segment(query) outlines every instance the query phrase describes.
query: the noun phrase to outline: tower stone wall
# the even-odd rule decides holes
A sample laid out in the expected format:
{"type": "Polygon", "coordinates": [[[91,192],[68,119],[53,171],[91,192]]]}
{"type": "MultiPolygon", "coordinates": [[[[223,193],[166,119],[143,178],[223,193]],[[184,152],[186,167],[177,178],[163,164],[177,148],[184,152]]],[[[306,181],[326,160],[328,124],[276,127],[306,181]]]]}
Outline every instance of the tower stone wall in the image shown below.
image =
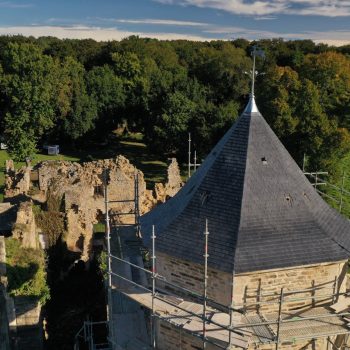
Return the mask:
{"type": "MultiPolygon", "coordinates": [[[[289,312],[305,310],[315,306],[329,304],[335,301],[331,296],[335,291],[346,292],[346,280],[347,260],[331,263],[327,263],[276,270],[260,271],[236,275],[234,281],[233,301],[236,307],[244,307],[248,314],[258,311],[264,314],[277,313],[279,305],[278,301],[282,287],[285,293],[285,299],[282,305],[282,311],[289,312]],[[297,291],[310,289],[301,293],[287,294],[291,291],[297,291]]],[[[157,253],[157,271],[160,275],[165,277],[167,281],[202,295],[203,291],[203,266],[187,261],[169,256],[163,253],[157,253]]],[[[157,327],[158,349],[163,350],[176,350],[180,348],[184,350],[202,349],[202,340],[171,324],[160,320],[157,327]]],[[[218,270],[208,269],[208,297],[224,305],[229,305],[232,291],[232,275],[218,270]]],[[[327,350],[327,338],[320,338],[313,340],[302,340],[285,342],[279,345],[279,350],[327,350]]],[[[191,299],[186,292],[168,284],[157,281],[157,286],[191,299]]],[[[275,344],[259,344],[258,348],[252,343],[247,350],[275,350],[275,344]]],[[[221,349],[209,343],[206,347],[211,350],[221,349]]],[[[336,341],[336,337],[332,337],[332,341],[336,341]]]]}
{"type": "MultiPolygon", "coordinates": [[[[323,305],[335,301],[330,295],[336,291],[345,292],[346,286],[346,280],[347,260],[331,263],[326,263],[275,270],[257,271],[244,274],[238,274],[234,276],[234,286],[233,297],[234,305],[238,307],[245,307],[248,312],[259,310],[266,313],[278,311],[278,301],[282,287],[285,294],[285,301],[283,305],[283,310],[287,311],[301,309],[311,306],[323,305]],[[306,292],[289,294],[290,291],[296,291],[310,289],[306,292]],[[329,297],[319,297],[325,295],[329,297]]],[[[157,272],[171,283],[203,295],[203,283],[204,269],[202,265],[169,256],[162,253],[157,253],[157,272]]],[[[232,292],[232,274],[208,268],[208,297],[224,305],[230,305],[232,292]]],[[[177,292],[185,297],[187,293],[163,282],[157,282],[159,287],[177,292]]]]}

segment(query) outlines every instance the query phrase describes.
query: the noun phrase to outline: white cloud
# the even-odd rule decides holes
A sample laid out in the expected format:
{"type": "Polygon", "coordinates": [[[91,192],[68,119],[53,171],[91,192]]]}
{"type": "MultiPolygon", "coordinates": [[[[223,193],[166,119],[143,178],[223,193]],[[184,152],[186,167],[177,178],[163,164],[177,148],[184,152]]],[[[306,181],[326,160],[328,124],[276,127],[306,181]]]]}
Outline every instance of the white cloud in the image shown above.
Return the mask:
{"type": "Polygon", "coordinates": [[[23,4],[15,3],[8,1],[0,1],[0,8],[9,8],[14,9],[19,8],[26,8],[33,7],[34,5],[29,3],[27,4],[23,4]]]}
{"type": "Polygon", "coordinates": [[[186,26],[195,27],[206,26],[209,24],[200,22],[184,21],[173,20],[153,19],[143,19],[139,20],[129,19],[115,19],[114,21],[118,23],[135,24],[146,24],[155,25],[176,26],[186,26]]]}
{"type": "Polygon", "coordinates": [[[277,18],[276,16],[257,16],[259,17],[255,17],[254,20],[258,21],[265,20],[273,20],[277,18]]]}
{"type": "Polygon", "coordinates": [[[201,36],[175,33],[149,33],[133,31],[125,31],[114,28],[108,28],[92,27],[80,25],[74,26],[24,26],[0,27],[0,35],[20,35],[37,37],[44,36],[53,36],[62,39],[66,38],[71,39],[93,39],[97,41],[120,40],[132,35],[136,35],[143,37],[155,38],[161,40],[178,40],[180,39],[198,41],[205,41],[210,39],[201,36]]]}
{"type": "Polygon", "coordinates": [[[228,39],[243,37],[249,40],[267,39],[278,38],[282,38],[288,40],[304,40],[308,39],[312,40],[317,43],[326,43],[330,45],[339,46],[343,45],[350,44],[350,30],[321,31],[307,31],[291,33],[285,33],[270,31],[266,31],[250,29],[242,27],[214,27],[204,31],[205,33],[214,34],[221,36],[228,39]]]}
{"type": "Polygon", "coordinates": [[[243,0],[153,0],[159,3],[180,5],[185,6],[193,6],[205,8],[212,8],[225,11],[236,14],[260,16],[275,14],[317,15],[315,16],[339,17],[350,16],[350,1],[346,0],[269,0],[257,0],[253,1],[243,0]]]}
{"type": "Polygon", "coordinates": [[[230,40],[236,38],[246,38],[247,40],[281,38],[288,40],[301,39],[310,39],[318,43],[326,43],[337,46],[350,44],[350,30],[346,31],[312,31],[297,33],[282,33],[270,31],[264,31],[256,30],[240,27],[213,27],[203,32],[203,35],[194,35],[175,33],[165,33],[126,31],[120,30],[116,28],[105,28],[78,25],[74,26],[29,26],[7,27],[0,27],[0,35],[20,35],[37,37],[44,36],[52,36],[60,38],[79,39],[86,39],[90,38],[97,41],[120,40],[132,35],[137,35],[141,37],[155,38],[161,40],[178,40],[180,39],[198,41],[207,41],[217,39],[230,40]],[[209,33],[211,38],[207,37],[209,33]]]}

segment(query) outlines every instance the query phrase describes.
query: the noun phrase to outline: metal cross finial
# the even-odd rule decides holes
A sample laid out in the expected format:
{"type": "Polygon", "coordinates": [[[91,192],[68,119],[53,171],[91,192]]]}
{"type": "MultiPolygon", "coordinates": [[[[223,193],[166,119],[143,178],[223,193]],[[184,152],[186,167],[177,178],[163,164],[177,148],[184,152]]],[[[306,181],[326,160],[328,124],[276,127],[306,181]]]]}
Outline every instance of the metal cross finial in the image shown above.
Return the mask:
{"type": "Polygon", "coordinates": [[[258,74],[258,73],[255,68],[256,64],[256,56],[263,57],[265,56],[263,50],[254,45],[253,48],[253,50],[251,54],[253,57],[253,68],[251,72],[252,76],[251,95],[251,97],[254,97],[255,83],[255,78],[258,74]]]}

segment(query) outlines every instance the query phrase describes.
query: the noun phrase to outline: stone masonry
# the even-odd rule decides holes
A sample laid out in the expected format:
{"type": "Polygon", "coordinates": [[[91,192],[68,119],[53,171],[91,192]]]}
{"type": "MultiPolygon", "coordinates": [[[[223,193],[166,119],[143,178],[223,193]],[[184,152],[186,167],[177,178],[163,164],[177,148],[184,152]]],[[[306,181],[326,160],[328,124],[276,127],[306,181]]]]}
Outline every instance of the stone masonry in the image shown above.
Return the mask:
{"type": "MultiPolygon", "coordinates": [[[[300,298],[304,296],[310,299],[303,301],[298,301],[288,302],[288,295],[284,306],[284,310],[301,309],[311,305],[330,303],[332,298],[317,299],[318,294],[327,295],[332,294],[337,290],[341,292],[345,292],[346,286],[346,277],[347,261],[333,263],[314,265],[277,270],[259,271],[245,274],[235,275],[234,280],[233,302],[236,307],[245,307],[247,311],[256,311],[256,303],[259,301],[276,301],[276,305],[266,304],[260,305],[260,310],[266,313],[278,311],[278,299],[282,287],[284,287],[284,292],[299,290],[304,290],[308,288],[320,287],[319,291],[297,294],[300,298]],[[315,299],[311,299],[314,295],[315,299]]],[[[160,275],[165,277],[168,281],[201,294],[203,293],[203,266],[187,261],[174,258],[161,253],[157,253],[157,270],[160,275]]],[[[209,268],[208,271],[208,297],[224,305],[230,305],[232,290],[232,275],[209,268]]],[[[159,282],[160,287],[171,290],[171,287],[159,282]]],[[[290,298],[295,297],[295,295],[291,295],[290,298]]]]}
{"type": "MultiPolygon", "coordinates": [[[[337,291],[346,292],[346,278],[347,261],[341,261],[334,263],[328,263],[277,270],[259,271],[243,274],[235,275],[234,280],[233,302],[235,307],[242,308],[248,313],[257,311],[267,314],[278,311],[278,300],[282,286],[286,294],[290,291],[303,290],[314,287],[319,287],[319,290],[296,294],[286,295],[282,308],[283,311],[295,311],[304,310],[312,306],[323,305],[332,303],[332,297],[326,297],[318,298],[319,295],[329,295],[337,291]],[[305,297],[305,300],[294,300],[305,297]],[[258,300],[263,303],[257,304],[258,300]]],[[[167,281],[201,294],[203,293],[203,266],[168,256],[162,253],[157,253],[157,271],[160,275],[165,277],[167,281]]],[[[160,322],[158,329],[158,335],[159,349],[164,349],[174,350],[179,348],[181,339],[181,348],[186,350],[201,349],[201,342],[189,334],[182,332],[174,326],[168,323],[160,322]]],[[[229,305],[232,293],[232,278],[230,274],[217,271],[209,268],[208,273],[208,297],[224,305],[229,305]]],[[[319,339],[312,341],[308,340],[291,343],[281,344],[279,349],[284,350],[322,350],[326,349],[326,339],[319,339]]],[[[162,288],[181,295],[186,296],[181,290],[176,290],[162,282],[157,282],[157,287],[162,288]]],[[[273,350],[275,345],[268,344],[257,347],[261,350],[273,350]]],[[[252,344],[248,350],[255,350],[256,346],[252,344]]]]}

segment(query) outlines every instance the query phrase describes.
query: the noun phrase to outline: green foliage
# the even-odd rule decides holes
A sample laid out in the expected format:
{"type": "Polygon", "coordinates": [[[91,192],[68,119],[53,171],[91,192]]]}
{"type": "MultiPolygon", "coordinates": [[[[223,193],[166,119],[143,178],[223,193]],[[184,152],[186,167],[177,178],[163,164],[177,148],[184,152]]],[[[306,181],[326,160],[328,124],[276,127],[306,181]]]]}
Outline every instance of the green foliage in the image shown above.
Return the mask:
{"type": "Polygon", "coordinates": [[[327,114],[321,96],[322,93],[312,81],[304,77],[302,72],[298,73],[289,67],[276,67],[270,69],[265,79],[265,89],[261,91],[259,98],[261,109],[263,113],[273,128],[300,165],[305,153],[310,160],[309,166],[314,169],[325,169],[336,171],[336,166],[339,160],[349,149],[349,147],[346,142],[348,138],[348,130],[339,127],[336,120],[327,114]]]}
{"type": "Polygon", "coordinates": [[[4,92],[2,98],[5,102],[4,117],[4,128],[6,140],[10,152],[14,159],[23,161],[25,157],[30,156],[35,153],[38,140],[48,130],[54,126],[55,122],[55,98],[57,93],[58,81],[58,63],[50,57],[43,55],[40,49],[32,44],[24,44],[10,43],[3,55],[3,60],[4,74],[0,80],[0,90],[4,92]]]}
{"type": "Polygon", "coordinates": [[[64,221],[64,216],[62,213],[55,211],[44,211],[35,213],[35,219],[37,224],[48,237],[48,241],[49,247],[54,246],[62,236],[65,230],[64,221]]]}
{"type": "Polygon", "coordinates": [[[169,95],[164,105],[162,113],[159,117],[157,124],[154,128],[155,135],[154,140],[156,141],[155,146],[163,146],[165,152],[176,152],[185,139],[189,128],[189,122],[195,110],[195,104],[180,92],[176,92],[173,94],[169,95]]]}
{"type": "Polygon", "coordinates": [[[28,296],[37,298],[41,304],[45,304],[48,299],[50,299],[50,291],[46,281],[45,260],[45,256],[43,250],[28,249],[22,248],[19,241],[12,238],[5,239],[6,245],[7,274],[8,280],[8,290],[11,296],[28,296]]]}
{"type": "Polygon", "coordinates": [[[123,126],[126,130],[144,134],[144,140],[153,152],[165,157],[174,155],[180,160],[185,160],[187,149],[187,133],[191,132],[194,146],[200,158],[204,157],[216,142],[233,122],[246,103],[249,91],[249,76],[245,73],[251,70],[251,47],[256,44],[266,51],[266,60],[258,60],[258,70],[267,74],[258,77],[256,93],[260,110],[299,164],[305,152],[315,169],[329,170],[337,165],[338,161],[348,150],[350,122],[350,62],[348,46],[333,48],[323,44],[317,45],[310,40],[285,41],[281,39],[261,40],[252,43],[240,38],[231,42],[215,41],[209,42],[161,41],[133,36],[118,42],[98,43],[92,40],[62,40],[47,37],[38,39],[16,36],[12,37],[0,37],[0,134],[4,134],[12,156],[21,161],[26,157],[34,154],[40,144],[52,142],[72,148],[109,140],[114,130],[123,126]]]}
{"type": "Polygon", "coordinates": [[[105,231],[105,223],[104,223],[98,222],[100,223],[94,224],[93,229],[94,233],[104,233],[105,231]]]}
{"type": "Polygon", "coordinates": [[[307,55],[305,59],[304,64],[301,68],[304,75],[316,85],[319,92],[322,105],[324,110],[328,116],[339,121],[341,126],[350,127],[350,60],[343,55],[335,52],[326,52],[316,55],[307,55]]]}
{"type": "Polygon", "coordinates": [[[40,207],[36,206],[33,207],[33,211],[35,216],[36,223],[47,236],[48,240],[49,247],[54,246],[61,238],[65,232],[65,228],[64,215],[61,211],[62,202],[62,198],[57,196],[51,191],[49,191],[46,205],[47,207],[47,211],[43,211],[40,207]]]}
{"type": "Polygon", "coordinates": [[[72,58],[68,57],[63,64],[62,77],[63,82],[61,87],[62,97],[60,106],[61,122],[61,130],[62,136],[71,140],[75,140],[81,137],[94,128],[94,123],[97,116],[97,112],[96,101],[87,93],[85,77],[85,71],[83,66],[72,58]]]}
{"type": "Polygon", "coordinates": [[[98,119],[96,123],[96,132],[98,135],[105,136],[106,130],[112,130],[118,126],[122,121],[123,116],[121,112],[125,104],[126,95],[124,89],[123,80],[119,77],[115,75],[113,70],[109,65],[105,65],[102,67],[95,67],[87,73],[87,91],[96,104],[98,119]]]}
{"type": "Polygon", "coordinates": [[[108,276],[108,264],[107,266],[108,260],[108,256],[107,252],[103,251],[102,250],[100,254],[98,257],[98,263],[99,269],[104,279],[106,279],[108,276]]]}

